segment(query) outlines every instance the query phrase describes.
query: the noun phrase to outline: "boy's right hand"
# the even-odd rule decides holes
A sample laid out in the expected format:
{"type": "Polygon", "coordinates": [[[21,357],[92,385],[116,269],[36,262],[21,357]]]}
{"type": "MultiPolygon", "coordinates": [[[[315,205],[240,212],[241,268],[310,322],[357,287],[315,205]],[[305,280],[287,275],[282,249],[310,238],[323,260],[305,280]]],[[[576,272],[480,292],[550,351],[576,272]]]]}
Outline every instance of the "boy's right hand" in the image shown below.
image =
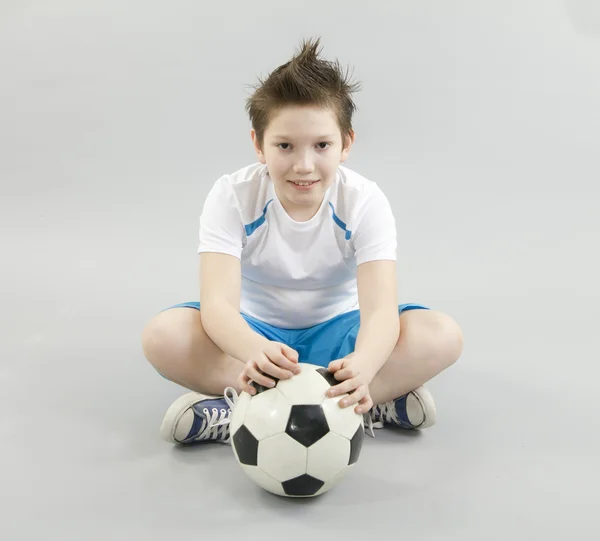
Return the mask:
{"type": "Polygon", "coordinates": [[[298,364],[298,352],[285,344],[273,341],[270,341],[258,351],[254,358],[246,362],[244,369],[238,378],[238,382],[241,390],[253,395],[257,392],[254,386],[249,383],[252,381],[264,386],[271,388],[275,386],[275,381],[270,376],[279,379],[289,379],[295,374],[299,374],[301,370],[298,364]]]}

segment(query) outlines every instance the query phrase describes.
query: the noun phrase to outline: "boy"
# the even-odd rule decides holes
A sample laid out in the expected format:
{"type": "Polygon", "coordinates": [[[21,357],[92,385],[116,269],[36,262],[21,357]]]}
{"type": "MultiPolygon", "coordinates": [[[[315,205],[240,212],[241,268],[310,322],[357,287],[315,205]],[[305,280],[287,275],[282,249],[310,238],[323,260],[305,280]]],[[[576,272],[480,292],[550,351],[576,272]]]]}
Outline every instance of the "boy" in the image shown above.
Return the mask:
{"type": "Polygon", "coordinates": [[[370,427],[395,426],[407,429],[423,429],[435,423],[436,411],[432,396],[422,385],[454,362],[462,351],[462,332],[453,318],[418,304],[397,305],[395,220],[388,201],[378,185],[343,166],[355,138],[351,120],[355,107],[350,96],[360,85],[349,85],[338,65],[319,59],[319,39],[303,43],[299,54],[273,72],[246,103],[253,129],[251,135],[259,162],[218,179],[207,196],[200,219],[200,302],[179,304],[156,315],[143,331],[142,343],[145,356],[160,374],[190,390],[168,409],[161,426],[162,437],[175,444],[210,440],[229,444],[230,401],[223,396],[231,389],[256,394],[253,383],[272,387],[274,378],[285,379],[297,374],[299,361],[326,366],[340,383],[330,389],[331,396],[346,394],[339,407],[354,407],[370,427]]]}

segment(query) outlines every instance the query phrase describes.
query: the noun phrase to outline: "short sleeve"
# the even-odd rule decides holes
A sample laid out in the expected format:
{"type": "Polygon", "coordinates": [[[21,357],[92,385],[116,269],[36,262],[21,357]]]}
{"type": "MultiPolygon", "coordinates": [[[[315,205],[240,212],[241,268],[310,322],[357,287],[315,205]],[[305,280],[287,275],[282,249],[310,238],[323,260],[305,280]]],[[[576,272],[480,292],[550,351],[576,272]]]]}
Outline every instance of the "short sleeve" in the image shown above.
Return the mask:
{"type": "Polygon", "coordinates": [[[391,260],[396,261],[397,241],[396,222],[389,201],[378,185],[374,183],[368,198],[360,208],[354,221],[353,244],[355,250],[356,264],[359,265],[365,262],[379,260],[391,260]]]}
{"type": "Polygon", "coordinates": [[[209,252],[215,252],[229,254],[241,259],[245,233],[241,217],[232,187],[226,176],[219,179],[210,190],[206,198],[200,218],[198,253],[209,252]]]}

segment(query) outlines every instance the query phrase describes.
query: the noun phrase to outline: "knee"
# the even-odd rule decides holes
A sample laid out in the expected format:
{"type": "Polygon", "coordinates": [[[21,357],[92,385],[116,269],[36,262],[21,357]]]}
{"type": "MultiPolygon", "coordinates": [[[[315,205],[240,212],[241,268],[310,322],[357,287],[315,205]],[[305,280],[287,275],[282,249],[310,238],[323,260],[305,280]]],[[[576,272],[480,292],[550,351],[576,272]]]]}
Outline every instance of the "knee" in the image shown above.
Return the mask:
{"type": "Polygon", "coordinates": [[[456,321],[448,315],[444,314],[439,319],[436,325],[434,342],[436,346],[438,357],[445,366],[449,366],[455,363],[459,358],[462,352],[464,343],[464,338],[462,330],[456,321]]]}
{"type": "Polygon", "coordinates": [[[185,338],[172,320],[171,314],[167,312],[162,312],[153,318],[145,327],[142,332],[141,339],[142,349],[146,358],[154,367],[159,373],[165,368],[168,363],[176,362],[178,357],[182,355],[183,351],[186,347],[185,338]]]}
{"type": "Polygon", "coordinates": [[[463,348],[463,333],[457,322],[447,314],[433,310],[416,314],[414,318],[406,321],[405,331],[409,348],[415,348],[415,351],[419,351],[421,356],[437,366],[442,370],[456,362],[460,356],[463,348]]]}
{"type": "Polygon", "coordinates": [[[168,334],[159,316],[155,316],[151,321],[147,323],[142,332],[141,339],[142,348],[144,355],[149,362],[156,367],[157,363],[163,355],[165,348],[165,343],[168,339],[168,334]]]}

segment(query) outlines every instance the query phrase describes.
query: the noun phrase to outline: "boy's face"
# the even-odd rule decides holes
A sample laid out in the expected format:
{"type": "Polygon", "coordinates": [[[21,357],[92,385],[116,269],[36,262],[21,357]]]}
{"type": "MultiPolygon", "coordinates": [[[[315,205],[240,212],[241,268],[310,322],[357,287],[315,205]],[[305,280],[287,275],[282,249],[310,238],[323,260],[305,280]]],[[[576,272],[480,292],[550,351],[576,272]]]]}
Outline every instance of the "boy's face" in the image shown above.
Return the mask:
{"type": "Polygon", "coordinates": [[[255,130],[250,131],[257,155],[261,163],[266,164],[276,192],[286,212],[297,221],[306,221],[312,218],[321,205],[325,191],[335,181],[338,165],[346,160],[355,137],[353,131],[343,141],[334,111],[316,106],[303,106],[295,105],[281,109],[271,122],[265,131],[263,149],[260,148],[255,130]],[[317,181],[309,187],[296,186],[290,181],[317,181]]]}

